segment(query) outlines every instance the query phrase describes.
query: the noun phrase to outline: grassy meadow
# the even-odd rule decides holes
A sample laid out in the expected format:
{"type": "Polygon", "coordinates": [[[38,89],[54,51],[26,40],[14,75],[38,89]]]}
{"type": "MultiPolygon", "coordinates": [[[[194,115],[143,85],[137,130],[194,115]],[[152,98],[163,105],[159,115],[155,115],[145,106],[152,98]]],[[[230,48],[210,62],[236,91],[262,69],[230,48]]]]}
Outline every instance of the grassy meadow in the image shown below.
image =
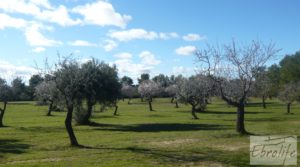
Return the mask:
{"type": "MultiPolygon", "coordinates": [[[[79,143],[88,147],[82,148],[70,147],[67,133],[64,126],[65,112],[53,112],[54,116],[46,117],[47,106],[36,106],[34,102],[21,102],[9,103],[4,119],[5,128],[0,128],[0,166],[123,166],[133,167],[138,166],[148,167],[157,166],[249,166],[249,136],[236,134],[235,129],[236,108],[228,107],[222,100],[214,99],[212,104],[209,104],[206,113],[198,113],[199,120],[193,120],[190,111],[191,107],[180,104],[180,108],[175,108],[175,104],[171,104],[169,98],[162,99],[154,99],[153,106],[154,111],[150,112],[147,103],[143,103],[138,99],[134,99],[131,105],[127,105],[127,100],[119,102],[119,116],[113,116],[113,108],[103,112],[96,112],[101,108],[97,105],[92,120],[98,124],[91,126],[79,126],[74,124],[73,128],[79,143]]],[[[276,100],[268,100],[267,109],[263,109],[260,103],[260,99],[252,99],[250,104],[246,107],[245,126],[248,131],[257,135],[295,135],[300,136],[300,104],[292,104],[292,114],[285,114],[286,106],[276,100]]],[[[298,165],[300,160],[298,153],[298,165]]]]}

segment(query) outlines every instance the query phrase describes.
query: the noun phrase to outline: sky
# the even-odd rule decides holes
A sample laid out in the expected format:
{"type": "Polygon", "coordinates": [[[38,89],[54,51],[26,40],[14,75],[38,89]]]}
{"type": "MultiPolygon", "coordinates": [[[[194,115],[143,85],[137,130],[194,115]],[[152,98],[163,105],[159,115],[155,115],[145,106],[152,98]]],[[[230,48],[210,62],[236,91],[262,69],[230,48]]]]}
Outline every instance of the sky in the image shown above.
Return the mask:
{"type": "Polygon", "coordinates": [[[46,58],[50,65],[58,61],[58,56],[62,57],[72,55],[81,62],[85,62],[93,57],[110,64],[115,64],[118,68],[120,77],[126,75],[136,79],[142,73],[148,73],[152,76],[159,74],[175,75],[182,74],[186,76],[194,74],[197,64],[193,52],[204,47],[208,44],[227,44],[234,40],[241,43],[248,43],[254,40],[259,40],[267,43],[273,41],[278,49],[281,49],[276,58],[269,64],[276,63],[287,54],[292,54],[300,50],[300,14],[299,10],[300,1],[293,0],[182,0],[70,0],[0,0],[0,77],[9,80],[18,76],[27,82],[31,75],[37,72],[39,68],[43,68],[46,58]]]}

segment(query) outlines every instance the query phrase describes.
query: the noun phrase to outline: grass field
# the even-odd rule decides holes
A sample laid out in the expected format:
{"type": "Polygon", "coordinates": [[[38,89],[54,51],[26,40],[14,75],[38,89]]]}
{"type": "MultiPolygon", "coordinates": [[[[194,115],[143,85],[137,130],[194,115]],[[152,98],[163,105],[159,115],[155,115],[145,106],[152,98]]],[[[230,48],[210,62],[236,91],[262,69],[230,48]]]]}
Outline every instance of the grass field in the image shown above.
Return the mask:
{"type": "MultiPolygon", "coordinates": [[[[136,98],[131,105],[127,105],[127,101],[119,103],[119,116],[113,116],[111,109],[102,113],[95,112],[92,121],[99,123],[92,126],[74,126],[74,131],[80,144],[90,147],[88,148],[75,148],[69,146],[69,140],[64,125],[65,112],[54,112],[52,117],[45,117],[47,106],[36,106],[34,102],[14,103],[9,104],[4,120],[5,127],[0,129],[0,166],[123,166],[146,166],[236,166],[249,166],[249,136],[238,135],[235,131],[235,108],[229,107],[222,101],[214,99],[213,104],[208,105],[208,111],[204,113],[198,113],[200,120],[192,120],[189,106],[182,105],[177,109],[170,103],[170,99],[155,99],[153,106],[155,111],[150,112],[146,103],[142,103],[136,98]]],[[[291,105],[293,114],[285,115],[285,105],[276,101],[268,101],[267,109],[263,109],[260,104],[254,103],[260,101],[252,100],[252,104],[246,108],[246,120],[245,125],[247,130],[258,135],[295,135],[300,136],[300,104],[291,105]]],[[[298,165],[300,160],[298,153],[298,165]]]]}

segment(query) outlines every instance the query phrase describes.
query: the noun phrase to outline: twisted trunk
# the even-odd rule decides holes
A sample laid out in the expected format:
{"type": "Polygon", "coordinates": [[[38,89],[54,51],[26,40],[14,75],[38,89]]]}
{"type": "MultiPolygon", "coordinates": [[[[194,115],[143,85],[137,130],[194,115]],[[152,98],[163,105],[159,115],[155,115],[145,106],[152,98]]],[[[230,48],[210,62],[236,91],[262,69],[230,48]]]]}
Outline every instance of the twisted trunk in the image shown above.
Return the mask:
{"type": "Polygon", "coordinates": [[[291,103],[287,103],[287,113],[290,114],[290,109],[291,103]]]}
{"type": "Polygon", "coordinates": [[[7,101],[2,102],[4,103],[3,108],[0,108],[0,127],[1,127],[5,126],[3,124],[3,119],[5,111],[6,111],[7,101]]]}
{"type": "Polygon", "coordinates": [[[236,127],[236,131],[241,134],[245,134],[246,132],[244,125],[244,105],[243,103],[239,103],[239,105],[237,107],[237,114],[236,127]]]}
{"type": "Polygon", "coordinates": [[[88,99],[87,102],[87,111],[85,115],[82,117],[85,117],[81,120],[83,120],[80,124],[86,125],[90,124],[90,118],[92,114],[93,108],[94,104],[95,106],[95,102],[93,102],[93,101],[88,99]]]}
{"type": "Polygon", "coordinates": [[[50,102],[48,109],[47,116],[51,116],[52,108],[53,110],[53,105],[54,101],[53,100],[49,100],[50,102]]]}
{"type": "Polygon", "coordinates": [[[192,113],[193,119],[199,119],[196,114],[196,105],[192,105],[192,113]]]}
{"type": "Polygon", "coordinates": [[[114,115],[116,116],[117,114],[118,109],[118,105],[115,105],[114,115]]]}
{"type": "Polygon", "coordinates": [[[73,131],[72,124],[72,119],[73,109],[73,105],[71,108],[70,105],[67,109],[67,115],[65,121],[65,126],[67,130],[69,137],[71,145],[72,146],[79,146],[78,142],[77,141],[76,137],[73,131]]]}
{"type": "Polygon", "coordinates": [[[171,98],[171,103],[174,103],[174,97],[171,98]]]}
{"type": "Polygon", "coordinates": [[[263,108],[266,109],[266,101],[265,103],[266,97],[264,96],[262,96],[262,100],[263,108]]]}
{"type": "Polygon", "coordinates": [[[149,110],[152,111],[153,111],[152,104],[153,103],[149,100],[148,102],[149,106],[149,110]]]}

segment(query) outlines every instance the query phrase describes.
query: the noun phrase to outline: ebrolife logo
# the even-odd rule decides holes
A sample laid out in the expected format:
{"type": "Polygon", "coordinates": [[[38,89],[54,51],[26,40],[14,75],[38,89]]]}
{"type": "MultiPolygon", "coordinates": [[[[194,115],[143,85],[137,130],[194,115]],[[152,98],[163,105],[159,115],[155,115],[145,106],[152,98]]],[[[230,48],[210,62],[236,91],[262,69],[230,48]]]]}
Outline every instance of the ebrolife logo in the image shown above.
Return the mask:
{"type": "Polygon", "coordinates": [[[250,136],[250,165],[297,165],[297,136],[250,136]]]}

